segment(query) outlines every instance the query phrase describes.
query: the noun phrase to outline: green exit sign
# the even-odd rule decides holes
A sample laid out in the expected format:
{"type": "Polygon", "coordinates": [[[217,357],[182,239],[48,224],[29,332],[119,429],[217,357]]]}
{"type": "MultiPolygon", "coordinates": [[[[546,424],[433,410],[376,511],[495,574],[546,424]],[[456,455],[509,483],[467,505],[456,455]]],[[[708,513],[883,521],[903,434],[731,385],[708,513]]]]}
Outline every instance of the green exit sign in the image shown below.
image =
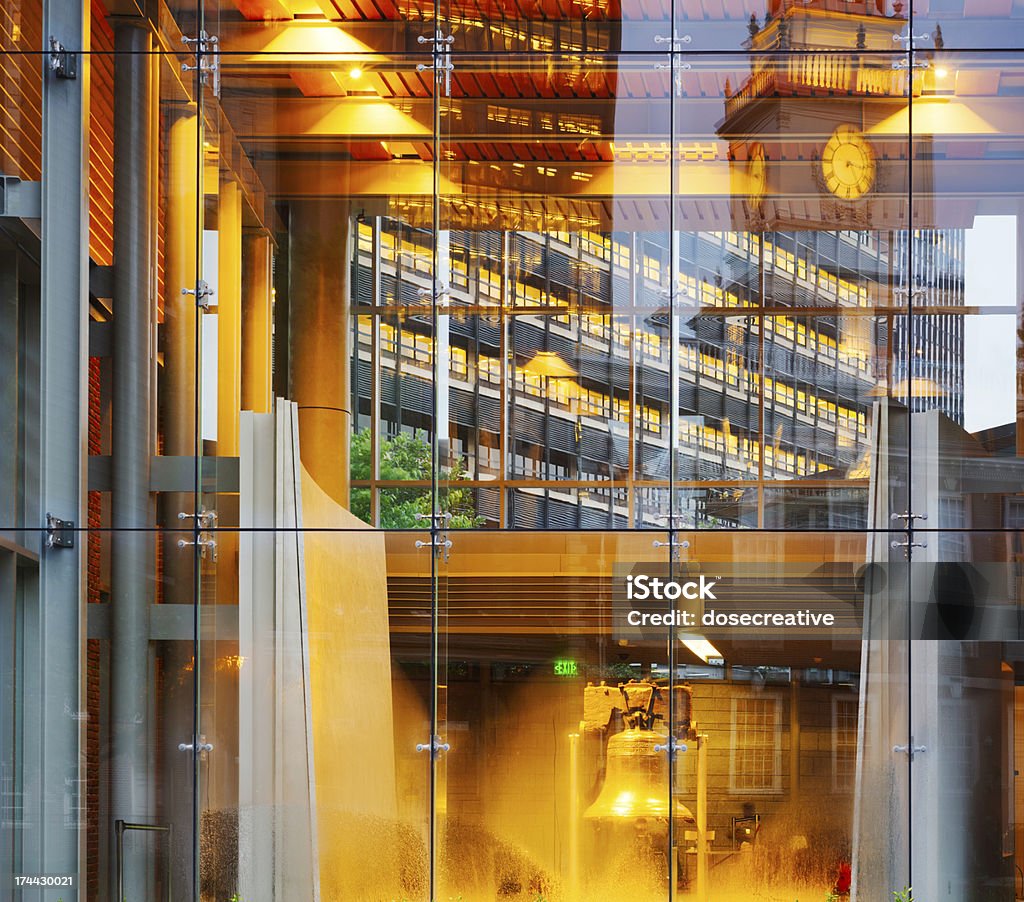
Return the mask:
{"type": "Polygon", "coordinates": [[[554,662],[554,675],[564,677],[571,677],[578,676],[579,671],[577,662],[573,660],[563,659],[559,659],[554,662]]]}

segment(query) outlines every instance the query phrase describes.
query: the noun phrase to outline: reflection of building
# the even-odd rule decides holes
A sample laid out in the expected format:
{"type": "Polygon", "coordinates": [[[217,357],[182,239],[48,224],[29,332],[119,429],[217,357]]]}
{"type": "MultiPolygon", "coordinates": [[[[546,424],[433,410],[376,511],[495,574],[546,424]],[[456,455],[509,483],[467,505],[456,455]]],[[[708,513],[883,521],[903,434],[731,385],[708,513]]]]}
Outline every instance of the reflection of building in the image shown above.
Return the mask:
{"type": "Polygon", "coordinates": [[[379,316],[379,335],[373,331],[374,304],[402,306],[416,289],[429,291],[433,249],[430,233],[385,217],[362,222],[355,292],[362,311],[356,427],[374,426],[381,436],[407,430],[433,431],[433,406],[447,419],[452,451],[465,459],[480,515],[491,525],[614,527],[660,523],[668,512],[669,483],[676,485],[676,522],[689,525],[855,527],[865,525],[871,407],[886,395],[920,410],[936,408],[963,422],[963,317],[938,313],[915,317],[910,336],[907,305],[957,308],[963,305],[963,232],[957,229],[893,232],[891,205],[904,210],[909,181],[905,154],[893,136],[874,136],[872,126],[907,105],[907,95],[921,86],[892,63],[891,49],[906,20],[882,15],[872,4],[818,1],[801,6],[770,5],[764,23],[750,22],[751,75],[733,89],[726,80],[725,118],[717,126],[732,168],[732,230],[695,232],[621,232],[450,231],[447,243],[451,256],[447,399],[442,405],[429,390],[434,349],[431,316],[379,316]],[[540,350],[557,355],[577,378],[544,376],[529,363],[540,350]],[[676,463],[670,468],[672,371],[678,381],[676,463]],[[674,272],[679,346],[673,354],[667,301],[674,272]],[[385,370],[376,396],[369,375],[379,361],[385,370]]]}
{"type": "MultiPolygon", "coordinates": [[[[523,526],[624,526],[632,504],[637,522],[651,524],[666,513],[669,474],[670,366],[677,366],[680,408],[675,479],[687,484],[686,522],[757,524],[756,485],[764,485],[768,522],[777,495],[782,517],[803,516],[805,526],[864,525],[866,513],[865,464],[872,406],[891,384],[895,397],[906,397],[902,352],[908,335],[901,317],[871,315],[906,278],[895,251],[905,239],[849,231],[808,231],[779,233],[713,232],[680,235],[677,304],[683,309],[679,351],[672,360],[664,301],[670,263],[664,236],[577,234],[511,234],[507,258],[487,252],[504,238],[498,233],[453,233],[448,401],[453,452],[464,456],[482,517],[497,522],[500,492],[507,492],[508,523],[523,526]],[[553,379],[531,370],[530,361],[540,349],[556,353],[579,377],[553,379]],[[786,481],[855,480],[841,488],[786,486],[786,481]],[[828,493],[822,515],[815,514],[815,498],[828,493]],[[485,311],[459,316],[459,308],[471,305],[485,311]],[[501,454],[503,431],[508,445],[504,468],[501,454]]],[[[360,322],[359,429],[370,425],[370,373],[375,359],[381,363],[379,433],[432,428],[430,380],[433,350],[430,317],[383,315],[375,355],[370,317],[360,322]]],[[[926,378],[941,386],[935,397],[915,399],[915,409],[938,406],[955,418],[962,416],[962,325],[959,316],[918,317],[915,396],[926,378]]],[[[427,245],[380,219],[381,304],[394,304],[398,273],[404,284],[429,286],[427,245]]],[[[946,304],[962,303],[962,231],[933,232],[931,272],[946,304]]],[[[374,224],[362,224],[356,295],[369,300],[374,224]]]]}
{"type": "MultiPolygon", "coordinates": [[[[930,157],[921,146],[920,160],[908,164],[899,140],[893,141],[878,124],[933,86],[937,75],[879,53],[904,40],[907,19],[884,16],[883,6],[816,0],[800,6],[771,3],[762,26],[750,20],[751,75],[730,96],[718,134],[727,139],[741,195],[733,200],[735,218],[753,228],[828,230],[836,221],[870,230],[882,218],[885,203],[903,205],[914,181],[919,189],[931,183],[930,157]],[[780,59],[778,51],[797,51],[799,55],[780,59]],[[807,135],[824,136],[808,142],[807,135]]],[[[868,287],[868,306],[890,307],[894,312],[923,307],[963,307],[964,231],[957,229],[917,230],[889,231],[847,233],[856,240],[878,243],[877,267],[846,254],[832,261],[840,272],[848,268],[861,287],[868,287]]],[[[868,339],[886,369],[874,375],[888,383],[888,394],[918,411],[938,408],[957,423],[963,423],[963,318],[952,314],[889,318],[887,334],[868,339]]],[[[766,290],[766,304],[802,305],[808,302],[766,290]]],[[[935,32],[935,46],[942,47],[942,32],[935,32]]],[[[857,331],[864,335],[876,329],[869,325],[857,331]]],[[[914,142],[915,152],[927,139],[914,142]]]]}

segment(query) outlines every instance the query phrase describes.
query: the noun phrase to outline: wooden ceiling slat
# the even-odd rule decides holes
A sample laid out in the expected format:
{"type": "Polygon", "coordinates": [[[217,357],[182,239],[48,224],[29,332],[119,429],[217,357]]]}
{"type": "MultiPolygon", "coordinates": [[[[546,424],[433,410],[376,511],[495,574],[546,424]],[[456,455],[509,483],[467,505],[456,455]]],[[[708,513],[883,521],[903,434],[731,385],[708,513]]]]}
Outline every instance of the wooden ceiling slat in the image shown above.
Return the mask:
{"type": "Polygon", "coordinates": [[[539,73],[534,76],[533,83],[534,89],[539,96],[548,99],[556,97],[551,78],[547,74],[539,73]]]}
{"type": "Polygon", "coordinates": [[[352,0],[332,0],[333,5],[337,11],[339,21],[357,21],[362,17],[359,9],[352,0]]]}
{"type": "Polygon", "coordinates": [[[529,73],[515,72],[510,76],[515,87],[518,97],[523,98],[531,98],[536,96],[536,90],[533,85],[532,81],[532,77],[529,73]]]}
{"type": "Polygon", "coordinates": [[[376,0],[376,4],[385,19],[392,20],[398,20],[403,18],[399,9],[392,0],[376,0]]]}
{"type": "Polygon", "coordinates": [[[496,98],[501,96],[494,74],[490,71],[477,73],[477,80],[481,87],[481,91],[480,98],[496,98]]]}
{"type": "Polygon", "coordinates": [[[553,80],[553,87],[558,97],[564,99],[572,99],[577,97],[578,95],[573,85],[570,84],[568,78],[556,76],[553,80]]]}
{"type": "Polygon", "coordinates": [[[474,72],[468,76],[468,89],[463,96],[469,98],[478,98],[487,96],[485,93],[478,74],[474,72]]]}
{"type": "Polygon", "coordinates": [[[379,96],[383,98],[390,98],[394,96],[393,91],[383,75],[383,73],[375,72],[368,72],[366,75],[368,83],[377,94],[379,96]]]}
{"type": "Polygon", "coordinates": [[[407,74],[401,72],[399,76],[409,92],[407,96],[412,96],[422,98],[428,98],[432,96],[432,89],[434,74],[428,71],[422,73],[413,71],[407,74]]]}
{"type": "Polygon", "coordinates": [[[355,0],[354,5],[358,13],[356,18],[371,21],[378,21],[382,19],[380,12],[371,0],[355,0]]]}
{"type": "Polygon", "coordinates": [[[557,20],[574,19],[579,17],[581,10],[579,5],[568,1],[564,3],[560,0],[548,0],[548,6],[545,11],[546,17],[557,20]]]}
{"type": "Polygon", "coordinates": [[[517,89],[514,79],[507,73],[495,73],[495,80],[498,85],[498,91],[497,98],[502,99],[520,98],[522,96],[517,89]]]}
{"type": "Polygon", "coordinates": [[[292,80],[304,96],[313,97],[320,97],[333,96],[337,97],[346,96],[347,92],[340,84],[332,72],[327,70],[301,69],[289,73],[292,80]]]}
{"type": "Polygon", "coordinates": [[[369,160],[391,160],[391,154],[382,146],[381,142],[355,142],[352,146],[351,151],[353,159],[362,161],[369,160]]]}

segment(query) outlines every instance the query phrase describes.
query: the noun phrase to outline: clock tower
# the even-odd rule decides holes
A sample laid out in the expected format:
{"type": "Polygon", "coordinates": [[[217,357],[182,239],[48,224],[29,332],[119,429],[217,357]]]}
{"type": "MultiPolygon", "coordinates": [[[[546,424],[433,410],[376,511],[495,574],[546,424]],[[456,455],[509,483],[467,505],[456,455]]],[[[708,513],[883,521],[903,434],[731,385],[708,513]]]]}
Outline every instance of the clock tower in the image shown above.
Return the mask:
{"type": "Polygon", "coordinates": [[[905,196],[907,185],[907,138],[875,128],[906,107],[912,92],[919,91],[920,74],[902,65],[900,36],[909,24],[903,15],[884,16],[884,0],[771,0],[763,23],[751,16],[746,46],[751,58],[751,73],[735,90],[726,85],[725,115],[717,128],[717,135],[728,142],[734,224],[741,229],[871,228],[875,202],[889,194],[905,196]]]}

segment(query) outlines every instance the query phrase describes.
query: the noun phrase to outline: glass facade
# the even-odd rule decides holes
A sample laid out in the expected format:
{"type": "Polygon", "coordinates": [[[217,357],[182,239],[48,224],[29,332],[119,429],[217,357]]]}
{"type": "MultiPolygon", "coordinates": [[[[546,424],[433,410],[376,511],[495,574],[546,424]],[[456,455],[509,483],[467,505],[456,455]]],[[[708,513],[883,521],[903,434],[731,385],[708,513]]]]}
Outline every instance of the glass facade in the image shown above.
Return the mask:
{"type": "Polygon", "coordinates": [[[0,898],[16,902],[335,902],[845,902],[1019,902],[1024,896],[1024,571],[1024,446],[1020,294],[1024,200],[1024,11],[999,0],[534,0],[12,0],[0,15],[0,898]]]}

